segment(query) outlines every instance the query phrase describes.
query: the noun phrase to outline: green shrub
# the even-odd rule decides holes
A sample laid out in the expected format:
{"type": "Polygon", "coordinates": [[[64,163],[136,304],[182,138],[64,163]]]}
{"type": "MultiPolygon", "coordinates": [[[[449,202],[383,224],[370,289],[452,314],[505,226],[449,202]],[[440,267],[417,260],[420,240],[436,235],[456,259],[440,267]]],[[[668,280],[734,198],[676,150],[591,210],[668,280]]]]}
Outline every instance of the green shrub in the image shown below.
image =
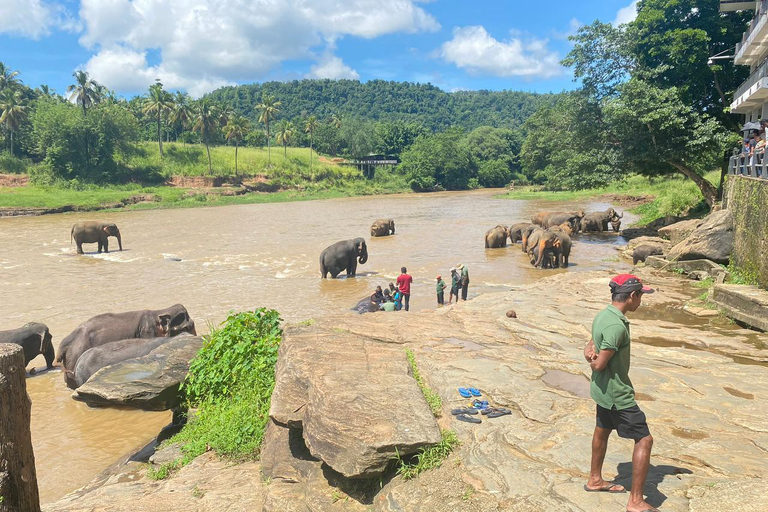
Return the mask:
{"type": "Polygon", "coordinates": [[[4,151],[0,153],[0,173],[24,174],[28,172],[28,168],[32,166],[31,160],[26,159],[20,159],[10,154],[9,152],[4,151]]]}
{"type": "Polygon", "coordinates": [[[440,417],[442,413],[442,400],[438,393],[431,389],[420,374],[415,358],[414,352],[410,349],[406,349],[406,356],[412,371],[412,374],[424,396],[432,412],[435,417],[440,417]]]}
{"type": "Polygon", "coordinates": [[[455,432],[451,430],[445,429],[441,431],[442,440],[438,444],[421,449],[418,453],[408,460],[397,456],[398,463],[397,472],[402,478],[406,480],[414,478],[423,472],[432,469],[440,467],[441,464],[460,443],[455,432]]]}

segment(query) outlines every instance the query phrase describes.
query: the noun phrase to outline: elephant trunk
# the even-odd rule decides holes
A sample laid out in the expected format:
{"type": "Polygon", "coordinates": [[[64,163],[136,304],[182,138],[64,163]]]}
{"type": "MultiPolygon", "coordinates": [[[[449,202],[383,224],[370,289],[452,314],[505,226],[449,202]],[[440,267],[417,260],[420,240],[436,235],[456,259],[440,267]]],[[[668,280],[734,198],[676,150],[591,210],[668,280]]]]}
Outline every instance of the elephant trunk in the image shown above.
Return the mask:
{"type": "Polygon", "coordinates": [[[117,230],[116,228],[116,235],[115,235],[117,239],[119,247],[120,252],[121,251],[123,250],[121,240],[121,235],[118,228],[117,230]]]}
{"type": "Polygon", "coordinates": [[[360,264],[364,264],[367,262],[368,256],[367,249],[364,243],[359,253],[358,263],[360,264]]]}

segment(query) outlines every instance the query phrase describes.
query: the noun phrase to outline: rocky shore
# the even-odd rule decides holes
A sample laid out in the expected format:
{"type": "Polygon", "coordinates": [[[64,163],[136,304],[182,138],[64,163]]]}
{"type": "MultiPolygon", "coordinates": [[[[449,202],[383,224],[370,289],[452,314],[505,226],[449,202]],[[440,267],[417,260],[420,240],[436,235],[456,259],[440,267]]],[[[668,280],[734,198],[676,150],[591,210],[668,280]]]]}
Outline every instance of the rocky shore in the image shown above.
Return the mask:
{"type": "MultiPolygon", "coordinates": [[[[279,391],[273,396],[272,417],[260,462],[229,464],[208,452],[164,482],[148,480],[144,463],[130,461],[102,475],[89,486],[43,508],[48,512],[201,511],[309,510],[314,511],[464,511],[623,510],[627,496],[585,493],[582,488],[588,472],[595,407],[588,394],[589,369],[582,356],[592,318],[608,301],[609,272],[558,272],[536,282],[431,312],[359,315],[352,313],[317,320],[311,327],[287,329],[292,345],[281,350],[278,374],[279,391]],[[413,349],[422,375],[441,396],[444,404],[438,427],[455,430],[462,445],[440,467],[407,481],[381,469],[381,459],[375,456],[392,447],[381,440],[405,422],[414,447],[435,437],[434,420],[424,415],[425,404],[404,365],[404,348],[413,349]],[[510,408],[514,413],[474,425],[456,421],[449,410],[468,403],[455,392],[458,386],[478,387],[492,404],[510,408]],[[372,388],[373,403],[356,395],[356,382],[372,388]],[[345,432],[345,439],[330,439],[327,432],[345,432]],[[506,317],[511,308],[518,318],[506,317]]],[[[768,336],[727,324],[724,319],[696,317],[682,308],[699,291],[676,275],[648,268],[637,272],[659,292],[644,298],[644,306],[631,316],[633,341],[631,376],[656,441],[646,488],[647,501],[665,511],[753,510],[768,497],[768,484],[763,476],[768,466],[768,428],[765,423],[768,379],[768,336]]],[[[631,479],[631,441],[612,437],[605,463],[606,477],[628,486],[631,479]]]]}

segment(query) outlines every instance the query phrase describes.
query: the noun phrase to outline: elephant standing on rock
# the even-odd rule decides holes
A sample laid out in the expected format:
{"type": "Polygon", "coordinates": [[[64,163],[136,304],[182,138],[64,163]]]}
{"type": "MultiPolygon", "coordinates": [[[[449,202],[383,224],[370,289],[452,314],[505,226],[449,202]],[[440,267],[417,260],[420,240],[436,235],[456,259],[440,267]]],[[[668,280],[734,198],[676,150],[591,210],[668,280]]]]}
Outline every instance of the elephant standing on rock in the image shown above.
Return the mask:
{"type": "Polygon", "coordinates": [[[644,244],[636,247],[635,248],[632,255],[633,261],[633,265],[635,265],[639,262],[645,262],[647,257],[652,255],[659,256],[663,255],[663,248],[659,245],[654,245],[644,244]]]}
{"type": "Polygon", "coordinates": [[[98,252],[101,253],[103,248],[105,253],[108,253],[108,237],[112,236],[117,238],[119,246],[119,250],[122,251],[121,236],[120,232],[115,223],[108,223],[93,221],[86,221],[75,224],[72,228],[71,233],[71,241],[74,240],[77,246],[77,254],[83,254],[82,243],[98,243],[98,252]]]}
{"type": "Polygon", "coordinates": [[[506,247],[506,242],[509,235],[509,230],[507,226],[501,225],[497,225],[497,226],[487,231],[485,235],[485,248],[499,248],[506,247]]]}
{"type": "Polygon", "coordinates": [[[391,234],[395,234],[395,224],[393,219],[378,219],[372,224],[371,229],[371,236],[374,237],[387,236],[391,234]]]}
{"type": "Polygon", "coordinates": [[[321,276],[324,280],[329,272],[334,279],[343,271],[346,270],[347,277],[354,277],[356,273],[357,264],[366,264],[368,257],[367,247],[364,238],[356,238],[351,240],[339,241],[326,248],[321,254],[319,259],[321,276]]]}
{"type": "Polygon", "coordinates": [[[23,349],[25,358],[25,366],[36,357],[41,354],[45,357],[47,368],[52,370],[55,357],[55,352],[51,341],[52,337],[47,326],[41,323],[32,322],[25,324],[22,328],[4,331],[0,331],[0,343],[11,343],[21,345],[23,349]]]}
{"type": "Polygon", "coordinates": [[[56,362],[61,362],[64,370],[65,381],[70,388],[76,388],[75,370],[79,358],[88,349],[121,340],[141,338],[172,337],[184,332],[196,335],[195,325],[184,306],[179,303],[168,308],[159,310],[144,310],[121,313],[107,313],[95,316],[81,324],[61,342],[56,362]]]}
{"type": "Polygon", "coordinates": [[[509,233],[510,243],[514,244],[523,239],[523,231],[528,228],[535,225],[528,223],[516,223],[509,227],[509,233]]]}

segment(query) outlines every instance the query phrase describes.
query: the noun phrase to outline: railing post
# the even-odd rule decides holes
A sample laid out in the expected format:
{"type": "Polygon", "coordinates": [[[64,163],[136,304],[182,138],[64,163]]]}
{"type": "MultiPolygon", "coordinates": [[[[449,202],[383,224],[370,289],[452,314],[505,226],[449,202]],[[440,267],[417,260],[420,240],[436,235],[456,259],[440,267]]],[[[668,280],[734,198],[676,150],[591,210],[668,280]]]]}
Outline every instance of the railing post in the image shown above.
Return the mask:
{"type": "Polygon", "coordinates": [[[15,344],[0,344],[0,512],[40,512],[39,496],[30,428],[31,402],[26,390],[26,380],[25,361],[22,346],[15,344]]]}

